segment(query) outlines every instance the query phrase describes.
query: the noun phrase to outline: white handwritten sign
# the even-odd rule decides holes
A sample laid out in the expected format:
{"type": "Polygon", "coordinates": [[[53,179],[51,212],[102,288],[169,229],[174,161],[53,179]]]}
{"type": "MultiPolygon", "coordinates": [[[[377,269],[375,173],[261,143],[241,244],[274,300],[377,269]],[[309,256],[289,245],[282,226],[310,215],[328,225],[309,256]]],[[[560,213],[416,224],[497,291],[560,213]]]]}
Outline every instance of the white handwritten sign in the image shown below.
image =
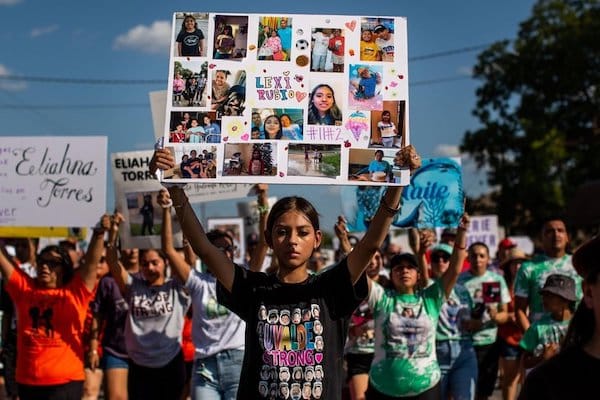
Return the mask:
{"type": "Polygon", "coordinates": [[[497,215],[484,215],[482,216],[471,216],[471,221],[469,229],[467,233],[467,246],[469,246],[475,242],[484,242],[490,249],[492,251],[497,248],[499,242],[498,219],[497,215]]]}
{"type": "Polygon", "coordinates": [[[94,226],[106,209],[106,162],[107,140],[104,136],[72,137],[3,137],[0,149],[0,226],[94,226]]]}
{"type": "MultiPolygon", "coordinates": [[[[156,118],[164,117],[163,136],[165,145],[175,156],[178,167],[160,178],[176,182],[231,183],[271,183],[380,186],[409,184],[409,172],[393,163],[398,147],[409,144],[407,27],[405,17],[325,15],[176,12],[173,17],[168,85],[165,113],[156,118]],[[183,21],[194,21],[193,31],[183,21]]],[[[150,94],[154,109],[161,103],[158,94],[150,94]]]]}

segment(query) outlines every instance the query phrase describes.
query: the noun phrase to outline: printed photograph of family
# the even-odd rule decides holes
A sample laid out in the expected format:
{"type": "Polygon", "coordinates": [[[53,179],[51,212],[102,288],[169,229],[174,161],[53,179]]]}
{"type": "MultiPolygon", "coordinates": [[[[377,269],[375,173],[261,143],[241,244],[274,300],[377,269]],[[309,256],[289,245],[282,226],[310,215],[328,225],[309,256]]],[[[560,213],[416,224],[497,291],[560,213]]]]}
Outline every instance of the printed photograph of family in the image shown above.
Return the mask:
{"type": "Polygon", "coordinates": [[[163,179],[197,179],[216,178],[217,160],[216,154],[217,150],[216,146],[207,145],[189,147],[184,145],[175,147],[166,147],[174,156],[176,160],[180,160],[178,164],[173,168],[164,171],[163,175],[163,179]]]}

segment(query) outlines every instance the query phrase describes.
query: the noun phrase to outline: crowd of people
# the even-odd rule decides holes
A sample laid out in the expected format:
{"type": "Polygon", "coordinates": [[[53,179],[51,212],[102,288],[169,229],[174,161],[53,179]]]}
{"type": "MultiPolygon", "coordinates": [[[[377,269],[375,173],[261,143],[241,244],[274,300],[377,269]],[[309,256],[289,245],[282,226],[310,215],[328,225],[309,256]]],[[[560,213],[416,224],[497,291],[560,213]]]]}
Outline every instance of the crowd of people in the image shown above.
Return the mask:
{"type": "MultiPolygon", "coordinates": [[[[180,185],[168,185],[156,198],[162,209],[161,248],[128,250],[119,244],[119,227],[124,218],[118,212],[101,216],[83,256],[69,240],[39,250],[33,239],[1,239],[0,268],[2,275],[2,355],[5,389],[11,399],[97,399],[101,391],[107,399],[486,399],[499,384],[505,399],[585,398],[593,389],[593,375],[600,365],[600,239],[595,237],[568,255],[569,237],[564,220],[557,217],[548,219],[541,228],[541,249],[530,257],[507,238],[501,242],[494,260],[489,248],[483,242],[466,243],[471,218],[465,213],[455,229],[446,229],[438,241],[434,231],[410,229],[410,252],[387,241],[390,224],[401,206],[402,187],[388,187],[362,239],[349,237],[343,216],[333,227],[340,244],[334,265],[326,266],[321,252],[323,237],[316,208],[301,196],[282,197],[269,209],[267,185],[256,185],[260,232],[249,247],[244,266],[234,263],[235,240],[225,231],[205,231],[180,185]],[[172,219],[179,221],[183,235],[182,247],[175,247],[172,219]]],[[[420,158],[411,145],[398,151],[393,164],[413,170],[420,166],[420,158]]],[[[170,152],[157,149],[151,163],[152,171],[172,169],[176,163],[170,152]]]]}

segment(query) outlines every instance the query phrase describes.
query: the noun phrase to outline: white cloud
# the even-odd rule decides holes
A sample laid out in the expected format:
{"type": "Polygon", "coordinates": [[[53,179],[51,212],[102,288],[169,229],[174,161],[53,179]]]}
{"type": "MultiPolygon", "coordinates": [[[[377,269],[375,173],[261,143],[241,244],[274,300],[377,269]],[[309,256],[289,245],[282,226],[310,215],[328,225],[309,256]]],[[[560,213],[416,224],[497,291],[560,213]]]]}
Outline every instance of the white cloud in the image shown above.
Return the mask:
{"type": "Polygon", "coordinates": [[[50,26],[35,28],[31,30],[30,36],[34,38],[52,33],[58,30],[59,26],[55,24],[50,26]]]}
{"type": "Polygon", "coordinates": [[[170,46],[171,36],[171,26],[169,21],[155,21],[150,26],[138,25],[132,28],[126,33],[118,36],[114,41],[113,48],[121,50],[126,49],[131,49],[146,53],[156,54],[161,53],[167,53],[170,46]]]}
{"type": "MultiPolygon", "coordinates": [[[[25,81],[17,80],[4,79],[0,79],[0,90],[11,91],[22,91],[26,89],[27,85],[25,81]]],[[[0,77],[9,76],[15,75],[7,68],[4,65],[0,64],[0,77]]]]}
{"type": "Polygon", "coordinates": [[[15,5],[21,2],[23,0],[0,0],[0,6],[10,6],[15,5]]]}
{"type": "Polygon", "coordinates": [[[439,144],[435,147],[434,152],[434,154],[439,157],[459,157],[460,155],[459,147],[457,145],[443,144],[439,144]]]}

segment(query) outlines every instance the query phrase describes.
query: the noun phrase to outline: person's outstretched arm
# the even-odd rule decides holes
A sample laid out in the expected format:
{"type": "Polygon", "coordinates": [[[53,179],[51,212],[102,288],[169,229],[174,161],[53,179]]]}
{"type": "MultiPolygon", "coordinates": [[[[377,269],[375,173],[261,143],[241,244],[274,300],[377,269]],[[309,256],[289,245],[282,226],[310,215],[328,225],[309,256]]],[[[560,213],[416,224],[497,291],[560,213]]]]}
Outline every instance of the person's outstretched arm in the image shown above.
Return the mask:
{"type": "Polygon", "coordinates": [[[455,284],[462,269],[464,261],[467,256],[466,246],[467,240],[467,233],[470,222],[470,218],[467,213],[464,213],[460,220],[452,253],[450,257],[450,263],[448,269],[443,274],[440,279],[441,286],[448,298],[455,284]]]}
{"type": "Polygon", "coordinates": [[[127,271],[120,262],[117,247],[117,242],[119,227],[120,223],[124,220],[123,216],[117,212],[112,216],[111,221],[106,252],[107,262],[109,266],[111,275],[117,284],[122,295],[125,296],[126,292],[126,285],[128,277],[128,273],[127,271]]]}
{"type": "Polygon", "coordinates": [[[268,184],[256,184],[257,195],[257,199],[259,215],[258,241],[251,255],[249,269],[253,271],[260,271],[261,269],[269,247],[266,241],[265,232],[269,209],[268,198],[268,184]]]}
{"type": "Polygon", "coordinates": [[[101,218],[97,227],[93,229],[92,237],[84,258],[84,263],[77,270],[85,284],[85,285],[90,291],[94,289],[97,281],[97,266],[102,256],[102,253],[104,249],[104,235],[110,228],[110,217],[108,214],[104,214],[101,218]]]}
{"type": "Polygon", "coordinates": [[[191,271],[191,267],[177,251],[173,245],[173,241],[171,217],[171,210],[172,202],[168,192],[166,189],[162,189],[157,198],[158,204],[162,207],[163,211],[161,235],[161,243],[163,252],[165,253],[176,277],[182,282],[186,282],[191,271]]]}
{"type": "MultiPolygon", "coordinates": [[[[367,266],[371,258],[374,254],[381,246],[389,230],[389,228],[395,216],[400,210],[400,203],[403,187],[399,186],[389,186],[383,196],[379,207],[371,222],[367,231],[348,256],[347,262],[352,283],[355,284],[367,266]]],[[[411,172],[420,166],[421,160],[413,146],[409,145],[401,149],[397,154],[395,161],[396,165],[409,167],[411,172]]]]}

